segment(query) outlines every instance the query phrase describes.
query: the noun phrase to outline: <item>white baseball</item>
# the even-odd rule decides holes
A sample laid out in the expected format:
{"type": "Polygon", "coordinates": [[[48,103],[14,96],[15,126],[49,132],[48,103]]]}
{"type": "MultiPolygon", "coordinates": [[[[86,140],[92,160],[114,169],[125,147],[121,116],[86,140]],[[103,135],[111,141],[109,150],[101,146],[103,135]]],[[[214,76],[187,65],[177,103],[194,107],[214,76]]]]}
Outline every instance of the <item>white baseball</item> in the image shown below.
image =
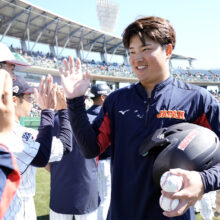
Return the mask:
{"type": "Polygon", "coordinates": [[[183,179],[182,176],[175,175],[167,171],[167,172],[164,173],[161,177],[160,181],[160,185],[163,190],[167,192],[175,192],[179,191],[182,187],[183,183],[183,179]]]}
{"type": "Polygon", "coordinates": [[[159,202],[161,208],[165,211],[172,211],[176,209],[179,203],[179,200],[177,199],[171,199],[166,197],[162,195],[161,196],[159,202]]]}

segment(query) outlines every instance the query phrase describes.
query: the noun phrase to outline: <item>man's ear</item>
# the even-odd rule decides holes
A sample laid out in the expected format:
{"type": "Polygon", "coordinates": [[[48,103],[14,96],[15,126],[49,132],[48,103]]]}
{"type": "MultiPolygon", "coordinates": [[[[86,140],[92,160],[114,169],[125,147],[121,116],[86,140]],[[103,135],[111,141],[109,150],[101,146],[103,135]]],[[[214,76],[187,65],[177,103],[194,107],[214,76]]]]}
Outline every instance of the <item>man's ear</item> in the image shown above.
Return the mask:
{"type": "Polygon", "coordinates": [[[15,96],[12,96],[12,99],[15,106],[18,102],[19,98],[15,96]]]}
{"type": "Polygon", "coordinates": [[[172,48],[172,44],[168,44],[167,46],[166,44],[166,53],[167,59],[170,59],[172,54],[173,49],[172,48]]]}
{"type": "Polygon", "coordinates": [[[104,101],[106,97],[105,95],[101,95],[100,97],[102,102],[104,102],[104,101]]]}

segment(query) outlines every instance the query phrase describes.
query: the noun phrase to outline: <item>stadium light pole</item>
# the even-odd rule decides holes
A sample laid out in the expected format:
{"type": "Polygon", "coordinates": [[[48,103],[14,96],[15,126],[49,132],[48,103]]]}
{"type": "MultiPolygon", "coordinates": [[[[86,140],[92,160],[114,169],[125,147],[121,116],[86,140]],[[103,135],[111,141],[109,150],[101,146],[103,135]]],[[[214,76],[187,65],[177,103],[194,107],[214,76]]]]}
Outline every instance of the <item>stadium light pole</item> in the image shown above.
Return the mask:
{"type": "Polygon", "coordinates": [[[99,22],[101,30],[105,31],[106,32],[113,32],[116,24],[119,10],[119,7],[117,3],[111,1],[105,0],[96,0],[96,9],[99,22]]]}

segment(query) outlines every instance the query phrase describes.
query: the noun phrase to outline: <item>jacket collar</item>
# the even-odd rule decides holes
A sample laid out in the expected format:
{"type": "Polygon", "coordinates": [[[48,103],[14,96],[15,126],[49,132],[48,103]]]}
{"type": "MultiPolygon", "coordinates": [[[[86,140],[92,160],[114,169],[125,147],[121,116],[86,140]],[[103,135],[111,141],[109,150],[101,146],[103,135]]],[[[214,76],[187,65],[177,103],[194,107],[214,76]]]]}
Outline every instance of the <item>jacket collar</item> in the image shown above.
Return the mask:
{"type": "MultiPolygon", "coordinates": [[[[154,88],[151,94],[151,98],[152,98],[156,95],[154,94],[161,90],[166,86],[173,82],[173,77],[171,76],[170,75],[167,79],[157,84],[154,88]]],[[[146,101],[148,99],[146,90],[145,89],[139,81],[136,85],[138,92],[146,101]]]]}

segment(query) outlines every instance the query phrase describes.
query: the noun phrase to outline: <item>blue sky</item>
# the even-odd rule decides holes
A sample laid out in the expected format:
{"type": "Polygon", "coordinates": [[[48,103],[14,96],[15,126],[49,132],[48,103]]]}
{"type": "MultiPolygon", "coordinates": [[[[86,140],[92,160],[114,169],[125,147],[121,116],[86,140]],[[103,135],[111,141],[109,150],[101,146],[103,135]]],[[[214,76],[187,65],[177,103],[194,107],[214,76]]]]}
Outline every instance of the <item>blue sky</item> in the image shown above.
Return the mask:
{"type": "MultiPolygon", "coordinates": [[[[146,0],[115,0],[113,1],[119,4],[119,10],[118,19],[115,30],[112,34],[120,37],[126,26],[140,16],[147,16],[152,15],[164,17],[172,22],[177,34],[177,44],[174,53],[180,54],[197,58],[194,64],[195,68],[220,68],[220,0],[156,0],[152,1],[146,0]]],[[[100,29],[96,11],[96,0],[29,0],[26,1],[49,11],[93,28],[100,29]]]]}

